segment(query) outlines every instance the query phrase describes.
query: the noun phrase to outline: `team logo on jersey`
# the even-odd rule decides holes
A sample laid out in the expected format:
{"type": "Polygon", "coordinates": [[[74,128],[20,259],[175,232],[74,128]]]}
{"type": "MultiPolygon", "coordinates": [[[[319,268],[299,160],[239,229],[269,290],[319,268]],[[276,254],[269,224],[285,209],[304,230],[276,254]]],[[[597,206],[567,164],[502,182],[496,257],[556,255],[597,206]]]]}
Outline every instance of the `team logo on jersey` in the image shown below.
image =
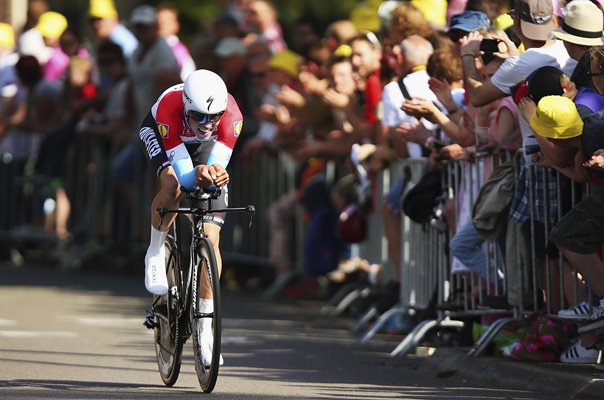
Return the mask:
{"type": "Polygon", "coordinates": [[[169,130],[169,126],[166,124],[161,123],[157,123],[158,129],[160,134],[162,138],[166,139],[168,138],[169,130]]]}
{"type": "Polygon", "coordinates": [[[233,123],[234,129],[234,136],[237,137],[239,136],[242,130],[243,122],[242,120],[238,120],[240,121],[236,121],[233,123]]]}

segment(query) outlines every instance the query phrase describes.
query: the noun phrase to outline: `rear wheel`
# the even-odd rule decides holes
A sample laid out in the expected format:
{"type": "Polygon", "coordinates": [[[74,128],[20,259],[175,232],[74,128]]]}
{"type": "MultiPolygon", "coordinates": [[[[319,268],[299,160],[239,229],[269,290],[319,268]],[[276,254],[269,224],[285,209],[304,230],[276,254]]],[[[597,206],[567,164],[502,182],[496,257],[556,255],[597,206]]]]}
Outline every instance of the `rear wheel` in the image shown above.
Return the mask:
{"type": "Polygon", "coordinates": [[[166,269],[169,289],[167,294],[162,296],[156,296],[154,301],[155,321],[155,339],[156,357],[160,374],[163,381],[166,386],[172,386],[177,380],[180,372],[183,342],[181,336],[179,320],[182,306],[180,296],[182,286],[179,262],[178,251],[172,238],[168,237],[165,243],[166,259],[166,269]]]}
{"type": "Polygon", "coordinates": [[[220,360],[221,344],[221,314],[220,285],[216,259],[210,240],[204,238],[199,240],[199,247],[197,251],[197,262],[196,279],[193,279],[191,313],[191,330],[196,373],[202,390],[207,393],[213,390],[217,380],[220,360]],[[213,313],[200,313],[198,307],[199,287],[205,287],[204,299],[212,299],[213,307],[213,313]],[[204,339],[208,338],[208,332],[202,332],[202,326],[207,327],[211,326],[210,330],[213,338],[211,342],[211,362],[208,366],[204,361],[209,358],[207,353],[210,352],[207,345],[202,345],[204,339]]]}

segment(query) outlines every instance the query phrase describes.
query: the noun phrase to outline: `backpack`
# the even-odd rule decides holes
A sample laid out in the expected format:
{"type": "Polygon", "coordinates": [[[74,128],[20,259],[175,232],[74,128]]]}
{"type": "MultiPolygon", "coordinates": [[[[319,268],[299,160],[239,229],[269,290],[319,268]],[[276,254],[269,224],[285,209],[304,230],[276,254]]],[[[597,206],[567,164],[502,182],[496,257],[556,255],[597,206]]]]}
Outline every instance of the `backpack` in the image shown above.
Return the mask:
{"type": "Polygon", "coordinates": [[[413,221],[421,224],[429,222],[434,214],[434,209],[437,205],[437,200],[443,191],[442,184],[442,171],[439,169],[433,169],[426,172],[414,186],[403,196],[402,203],[402,211],[413,221]]]}

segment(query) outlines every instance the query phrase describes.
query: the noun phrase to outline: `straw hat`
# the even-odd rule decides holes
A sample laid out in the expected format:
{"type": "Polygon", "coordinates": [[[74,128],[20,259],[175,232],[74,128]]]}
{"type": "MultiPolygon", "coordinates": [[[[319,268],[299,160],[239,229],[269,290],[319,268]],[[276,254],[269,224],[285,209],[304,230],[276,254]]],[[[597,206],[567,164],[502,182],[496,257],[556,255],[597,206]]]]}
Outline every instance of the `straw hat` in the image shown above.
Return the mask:
{"type": "Polygon", "coordinates": [[[587,0],[572,0],[566,7],[562,9],[563,19],[562,26],[552,32],[553,36],[559,39],[575,44],[587,46],[599,46],[604,45],[604,41],[602,29],[603,27],[603,14],[599,7],[587,0]]]}

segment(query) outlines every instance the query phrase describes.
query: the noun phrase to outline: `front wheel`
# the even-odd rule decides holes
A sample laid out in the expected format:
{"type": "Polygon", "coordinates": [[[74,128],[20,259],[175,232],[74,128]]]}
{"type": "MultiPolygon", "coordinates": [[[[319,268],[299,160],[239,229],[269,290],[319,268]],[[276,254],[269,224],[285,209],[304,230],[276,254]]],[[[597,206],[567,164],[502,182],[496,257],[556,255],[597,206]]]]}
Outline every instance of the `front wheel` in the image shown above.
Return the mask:
{"type": "Polygon", "coordinates": [[[215,254],[211,242],[207,239],[203,238],[198,241],[196,253],[195,273],[192,286],[191,323],[192,340],[196,373],[201,387],[204,392],[209,393],[213,390],[217,380],[221,354],[221,314],[220,285],[218,269],[215,254]],[[213,311],[209,312],[198,309],[198,299],[200,294],[206,299],[211,300],[213,311]]]}
{"type": "Polygon", "coordinates": [[[180,371],[183,343],[180,330],[179,316],[181,315],[182,304],[180,297],[182,285],[179,263],[178,251],[172,238],[170,236],[166,241],[165,245],[166,257],[166,270],[169,290],[167,294],[162,296],[155,296],[154,301],[155,325],[154,335],[155,339],[156,357],[160,374],[163,381],[166,386],[172,386],[177,381],[180,371]]]}

